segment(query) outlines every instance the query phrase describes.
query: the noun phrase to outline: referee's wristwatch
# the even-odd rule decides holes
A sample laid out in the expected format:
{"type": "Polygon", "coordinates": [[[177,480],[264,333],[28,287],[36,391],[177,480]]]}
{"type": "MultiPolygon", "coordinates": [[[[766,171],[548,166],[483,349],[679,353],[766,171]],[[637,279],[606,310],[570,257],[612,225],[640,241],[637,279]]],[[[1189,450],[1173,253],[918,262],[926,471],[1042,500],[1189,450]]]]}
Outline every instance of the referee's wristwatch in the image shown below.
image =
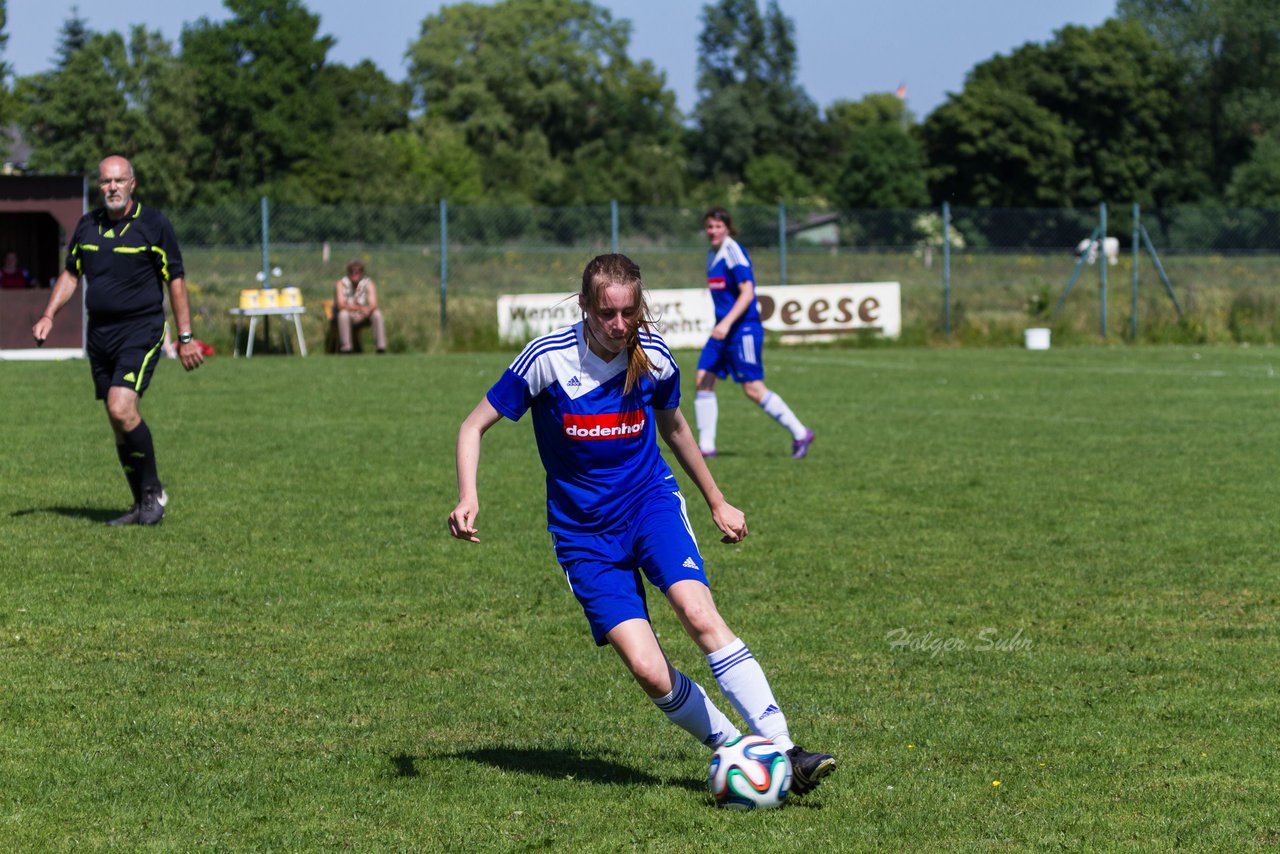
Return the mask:
{"type": "Polygon", "coordinates": [[[187,344],[193,342],[193,334],[188,332],[189,333],[180,333],[178,336],[178,340],[180,344],[187,344]]]}

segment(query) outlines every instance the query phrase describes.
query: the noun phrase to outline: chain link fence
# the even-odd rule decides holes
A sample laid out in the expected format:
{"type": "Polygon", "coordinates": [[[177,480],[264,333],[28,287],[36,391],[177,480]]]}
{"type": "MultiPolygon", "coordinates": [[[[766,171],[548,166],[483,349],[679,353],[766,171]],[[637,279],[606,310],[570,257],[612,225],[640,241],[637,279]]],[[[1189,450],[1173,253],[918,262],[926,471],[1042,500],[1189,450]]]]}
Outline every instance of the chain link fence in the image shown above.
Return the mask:
{"type": "MultiPolygon", "coordinates": [[[[1019,344],[1028,326],[1049,326],[1061,342],[1132,338],[1148,341],[1280,341],[1280,293],[1273,284],[1280,247],[1280,210],[1087,208],[1067,209],[994,209],[832,210],[781,205],[732,208],[738,238],[751,254],[760,285],[896,281],[902,285],[905,342],[1019,344]],[[1080,249],[1098,238],[1093,257],[1080,249]]],[[[496,298],[503,293],[574,293],[585,261],[602,252],[623,251],[640,264],[649,288],[700,287],[706,282],[701,207],[588,206],[568,208],[516,208],[485,206],[300,206],[262,203],[169,211],[183,247],[198,320],[209,340],[230,347],[228,308],[237,305],[240,289],[262,287],[263,274],[272,286],[297,285],[305,296],[307,338],[322,338],[327,330],[323,308],[350,259],[359,258],[379,287],[393,350],[410,351],[496,347],[496,298]]]]}

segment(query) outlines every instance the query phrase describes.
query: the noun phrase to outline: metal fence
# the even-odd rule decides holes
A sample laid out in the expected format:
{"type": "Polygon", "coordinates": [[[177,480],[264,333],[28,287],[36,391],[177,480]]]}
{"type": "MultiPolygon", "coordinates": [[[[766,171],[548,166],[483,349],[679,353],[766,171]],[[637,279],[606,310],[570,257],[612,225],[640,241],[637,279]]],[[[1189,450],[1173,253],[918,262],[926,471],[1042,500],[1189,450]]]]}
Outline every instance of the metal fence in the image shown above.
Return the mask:
{"type": "MultiPolygon", "coordinates": [[[[750,251],[760,285],[897,280],[902,285],[904,325],[913,339],[1016,340],[1027,325],[1050,325],[1064,333],[1176,339],[1170,328],[1194,339],[1273,340],[1277,335],[1274,281],[1280,246],[1280,209],[1094,207],[1069,209],[996,209],[824,210],[796,204],[732,208],[738,239],[750,251]],[[1098,257],[1092,262],[1080,252],[1081,243],[1097,238],[1098,257]]],[[[280,206],[264,200],[257,204],[169,211],[189,260],[189,277],[213,305],[262,282],[299,285],[311,301],[328,297],[348,260],[359,257],[391,303],[402,299],[421,327],[435,323],[440,336],[463,304],[479,317],[501,292],[574,292],[584,262],[599,252],[622,251],[639,261],[649,287],[691,287],[704,281],[703,208],[606,205],[565,208],[516,208],[472,205],[388,206],[280,206]]],[[[402,346],[416,350],[423,335],[409,335],[402,346]]]]}

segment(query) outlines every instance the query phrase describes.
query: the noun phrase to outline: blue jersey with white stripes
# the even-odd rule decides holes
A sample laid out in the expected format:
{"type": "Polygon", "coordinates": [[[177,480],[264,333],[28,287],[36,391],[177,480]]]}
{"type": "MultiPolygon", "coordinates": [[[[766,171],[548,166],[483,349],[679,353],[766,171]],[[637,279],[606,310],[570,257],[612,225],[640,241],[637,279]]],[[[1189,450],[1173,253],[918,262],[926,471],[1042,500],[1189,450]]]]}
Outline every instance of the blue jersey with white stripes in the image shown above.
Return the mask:
{"type": "MultiPolygon", "coordinates": [[[[751,262],[746,250],[727,234],[718,248],[713,247],[707,251],[707,280],[714,304],[715,317],[718,321],[727,315],[740,295],[742,282],[754,280],[751,262]]],[[[757,301],[753,297],[752,302],[739,321],[760,321],[757,301]]]]}
{"type": "Polygon", "coordinates": [[[531,410],[536,441],[547,479],[548,529],[554,533],[590,533],[617,529],[632,515],[636,506],[655,491],[676,491],[674,476],[658,449],[653,410],[677,408],[680,394],[679,370],[664,341],[658,335],[641,335],[641,343],[654,369],[624,396],[627,360],[625,351],[606,362],[590,351],[584,336],[583,322],[532,340],[486,394],[489,401],[501,415],[515,421],[531,410]]]}

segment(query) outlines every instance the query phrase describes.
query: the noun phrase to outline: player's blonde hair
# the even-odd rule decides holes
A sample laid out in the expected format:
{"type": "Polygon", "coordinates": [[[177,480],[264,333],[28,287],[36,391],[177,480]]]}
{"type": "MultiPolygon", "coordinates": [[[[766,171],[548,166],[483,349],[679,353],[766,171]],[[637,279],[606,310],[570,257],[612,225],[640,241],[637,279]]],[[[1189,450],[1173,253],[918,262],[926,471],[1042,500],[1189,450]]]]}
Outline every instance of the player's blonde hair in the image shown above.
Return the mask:
{"type": "Polygon", "coordinates": [[[641,336],[653,335],[653,322],[644,292],[640,269],[634,261],[622,254],[605,254],[593,258],[583,270],[580,303],[584,310],[599,310],[601,292],[609,285],[625,285],[633,290],[633,306],[637,309],[634,321],[629,327],[626,339],[628,365],[623,394],[630,393],[643,376],[652,374],[653,366],[641,344],[641,336]]]}

